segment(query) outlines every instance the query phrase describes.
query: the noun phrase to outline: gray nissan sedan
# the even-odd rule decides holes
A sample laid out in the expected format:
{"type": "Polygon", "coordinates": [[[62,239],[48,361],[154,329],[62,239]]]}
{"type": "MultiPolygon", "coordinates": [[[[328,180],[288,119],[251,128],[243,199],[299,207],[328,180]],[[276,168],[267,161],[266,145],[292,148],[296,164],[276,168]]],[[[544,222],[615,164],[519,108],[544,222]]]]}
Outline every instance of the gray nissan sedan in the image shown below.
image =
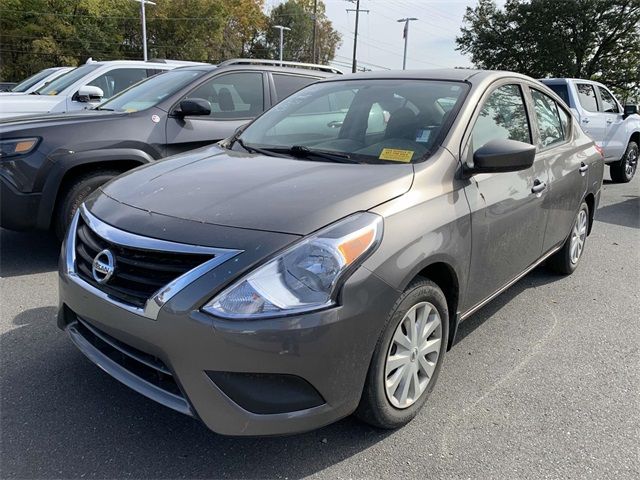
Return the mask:
{"type": "Polygon", "coordinates": [[[101,187],[77,210],[63,247],[60,270],[60,309],[58,324],[85,355],[113,377],[159,403],[199,419],[215,432],[231,435],[270,435],[300,432],[325,425],[351,414],[383,429],[403,426],[419,412],[433,389],[446,352],[452,346],[459,323],[543,262],[560,274],[571,274],[579,264],[599,199],[604,167],[602,155],[580,128],[561,99],[543,84],[517,73],[459,70],[355,74],[321,81],[297,92],[221,143],[138,168],[101,187]]]}

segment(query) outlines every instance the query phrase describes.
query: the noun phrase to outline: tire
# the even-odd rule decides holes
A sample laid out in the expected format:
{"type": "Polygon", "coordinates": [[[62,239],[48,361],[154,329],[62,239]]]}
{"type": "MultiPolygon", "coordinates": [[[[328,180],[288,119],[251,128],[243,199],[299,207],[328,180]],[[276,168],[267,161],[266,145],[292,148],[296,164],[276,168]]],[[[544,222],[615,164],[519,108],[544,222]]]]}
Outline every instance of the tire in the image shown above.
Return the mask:
{"type": "Polygon", "coordinates": [[[546,265],[553,271],[559,274],[566,275],[572,274],[577,268],[583,253],[589,229],[590,216],[589,215],[589,206],[583,201],[572,225],[571,231],[562,248],[551,257],[546,265]]]}
{"type": "Polygon", "coordinates": [[[637,169],[639,153],[639,148],[637,143],[633,141],[630,141],[624,155],[621,160],[610,165],[610,173],[612,181],[616,183],[627,183],[632,179],[637,169]]]}
{"type": "Polygon", "coordinates": [[[73,183],[69,184],[61,196],[58,200],[58,204],[52,222],[55,233],[59,240],[62,240],[70,223],[78,208],[86,199],[93,192],[102,185],[122,173],[116,170],[98,170],[93,172],[82,175],[73,180],[73,183]]]}
{"type": "MultiPolygon", "coordinates": [[[[427,279],[417,279],[412,282],[403,293],[390,312],[388,320],[376,346],[370,365],[360,402],[355,414],[359,419],[375,427],[386,429],[393,429],[403,426],[413,419],[424,405],[436,382],[442,363],[448,340],[449,317],[446,299],[441,289],[433,282],[427,279]],[[406,349],[398,344],[393,336],[402,329],[401,324],[410,325],[410,318],[405,316],[411,311],[415,311],[418,319],[427,317],[426,325],[434,330],[425,337],[429,342],[410,342],[412,349],[406,349]],[[409,382],[405,403],[400,405],[404,383],[401,379],[394,394],[389,392],[387,386],[393,384],[394,379],[401,377],[404,371],[415,371],[418,381],[409,382]],[[421,345],[431,352],[423,356],[424,364],[420,358],[416,345],[421,345]],[[403,365],[394,371],[388,360],[396,362],[402,357],[403,365]],[[424,365],[431,369],[431,376],[425,375],[424,365]],[[434,314],[438,314],[439,326],[434,326],[436,320],[434,314]],[[432,309],[429,315],[424,315],[428,308],[432,309]],[[440,344],[435,343],[439,337],[440,344]],[[420,384],[419,390],[414,386],[420,384]]],[[[421,330],[419,319],[416,330],[421,330]]],[[[409,338],[405,336],[404,342],[409,338]]]]}

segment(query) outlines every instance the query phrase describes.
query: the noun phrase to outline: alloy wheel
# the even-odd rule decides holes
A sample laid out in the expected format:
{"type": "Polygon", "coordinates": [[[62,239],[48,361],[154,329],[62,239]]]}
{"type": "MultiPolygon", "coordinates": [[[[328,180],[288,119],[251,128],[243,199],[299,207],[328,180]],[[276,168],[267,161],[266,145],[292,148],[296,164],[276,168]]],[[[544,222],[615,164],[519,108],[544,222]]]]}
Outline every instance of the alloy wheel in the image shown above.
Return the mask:
{"type": "Polygon", "coordinates": [[[588,222],[587,213],[584,209],[581,209],[578,214],[571,234],[570,257],[572,264],[577,264],[583,251],[587,233],[588,222]]]}
{"type": "Polygon", "coordinates": [[[625,171],[627,178],[631,178],[635,172],[637,166],[638,156],[638,149],[633,148],[628,151],[625,162],[625,171]]]}
{"type": "Polygon", "coordinates": [[[420,302],[408,310],[394,332],[388,351],[385,367],[385,389],[388,401],[396,408],[403,409],[410,407],[418,400],[427,387],[434,373],[440,353],[442,338],[442,324],[440,315],[434,305],[428,302],[420,302]]]}

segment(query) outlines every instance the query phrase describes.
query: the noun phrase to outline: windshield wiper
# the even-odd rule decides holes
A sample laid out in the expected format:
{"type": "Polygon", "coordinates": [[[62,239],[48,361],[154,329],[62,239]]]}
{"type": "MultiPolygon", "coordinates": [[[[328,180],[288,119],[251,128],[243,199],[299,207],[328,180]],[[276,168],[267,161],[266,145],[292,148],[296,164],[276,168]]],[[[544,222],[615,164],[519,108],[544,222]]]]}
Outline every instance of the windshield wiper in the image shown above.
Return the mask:
{"type": "Polygon", "coordinates": [[[250,153],[258,153],[263,155],[277,157],[286,158],[286,155],[282,155],[276,152],[269,150],[253,146],[247,146],[241,138],[236,138],[233,143],[237,143],[245,150],[250,153]]]}
{"type": "Polygon", "coordinates": [[[352,159],[348,154],[342,153],[311,149],[309,147],[301,145],[294,145],[288,149],[288,152],[297,157],[305,158],[312,157],[317,157],[340,163],[361,163],[352,159]]]}
{"type": "Polygon", "coordinates": [[[94,110],[107,111],[115,111],[114,109],[108,108],[98,106],[94,108],[94,110]]]}
{"type": "Polygon", "coordinates": [[[37,91],[33,91],[33,92],[28,93],[31,95],[39,95],[41,94],[37,91]]]}

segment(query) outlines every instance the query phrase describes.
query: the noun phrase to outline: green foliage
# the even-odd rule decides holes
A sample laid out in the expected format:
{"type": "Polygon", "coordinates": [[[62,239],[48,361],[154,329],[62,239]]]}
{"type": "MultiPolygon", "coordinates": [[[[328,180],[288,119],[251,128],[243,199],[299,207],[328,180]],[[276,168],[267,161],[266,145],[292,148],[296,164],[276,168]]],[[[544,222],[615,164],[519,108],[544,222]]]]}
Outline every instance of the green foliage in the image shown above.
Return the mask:
{"type": "Polygon", "coordinates": [[[627,98],[640,95],[640,0],[507,0],[503,9],[499,9],[493,0],[480,0],[475,8],[467,8],[461,33],[457,40],[458,50],[470,55],[474,64],[479,68],[513,70],[536,78],[549,77],[565,77],[588,78],[598,80],[614,88],[623,101],[627,98]]]}
{"type": "MultiPolygon", "coordinates": [[[[142,36],[140,24],[140,4],[132,0],[0,0],[0,79],[18,81],[44,68],[55,66],[83,64],[90,57],[95,60],[142,59],[142,36]]],[[[275,18],[294,30],[296,37],[287,38],[286,60],[311,61],[311,49],[313,0],[291,0],[273,9],[287,14],[286,19],[263,14],[264,0],[155,0],[156,5],[146,5],[148,57],[211,62],[215,63],[228,58],[243,57],[277,58],[277,41],[273,43],[275,32],[271,27],[275,18]]],[[[332,58],[341,39],[325,16],[323,2],[318,1],[317,34],[319,59],[326,63],[332,58]]]]}

